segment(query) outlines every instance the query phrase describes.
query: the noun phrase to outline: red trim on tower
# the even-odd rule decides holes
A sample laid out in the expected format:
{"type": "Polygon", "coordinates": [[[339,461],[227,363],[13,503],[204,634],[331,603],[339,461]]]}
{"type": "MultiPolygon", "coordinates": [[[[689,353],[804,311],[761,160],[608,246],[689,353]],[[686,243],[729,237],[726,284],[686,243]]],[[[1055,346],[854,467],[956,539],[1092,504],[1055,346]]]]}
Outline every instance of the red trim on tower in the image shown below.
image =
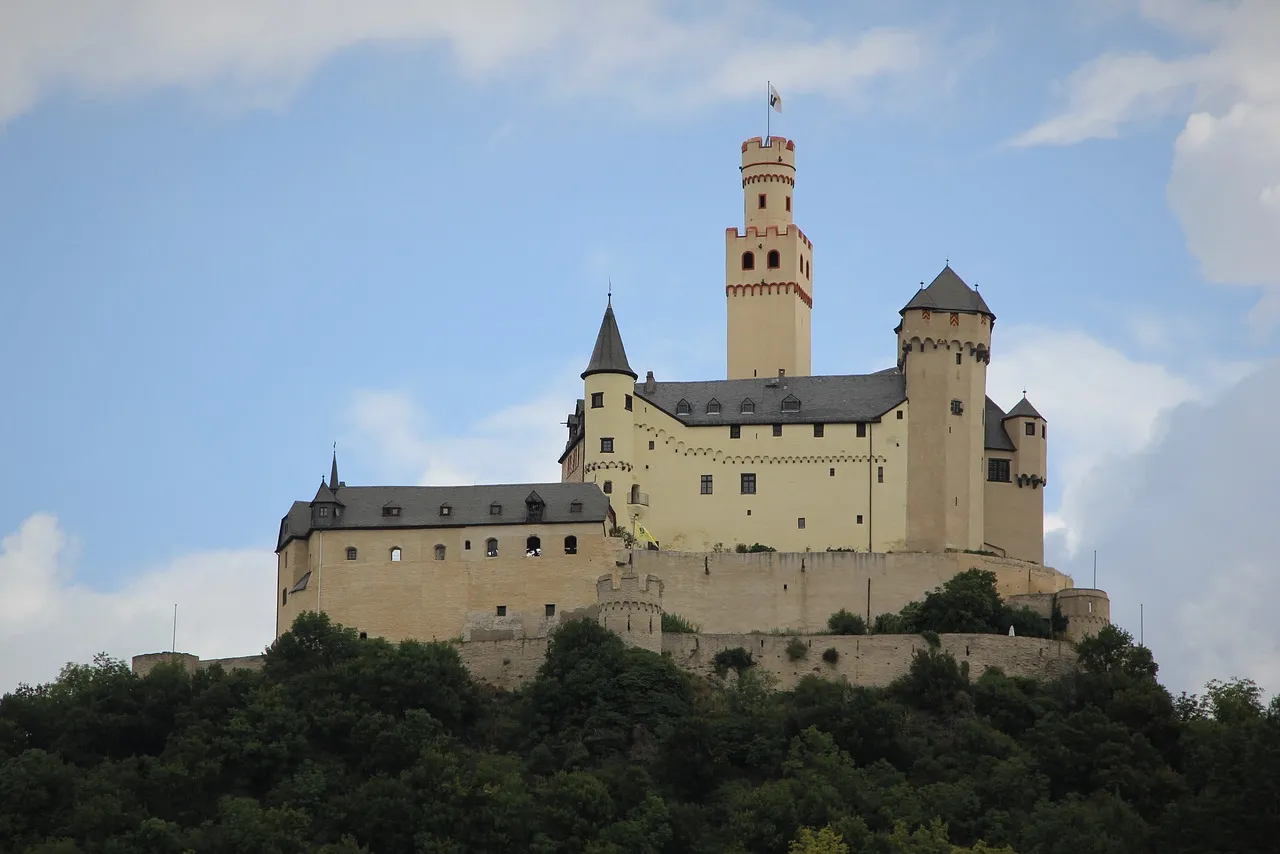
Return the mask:
{"type": "Polygon", "coordinates": [[[790,293],[794,291],[802,302],[812,309],[812,299],[802,286],[795,282],[764,282],[762,283],[736,284],[726,285],[726,298],[737,296],[773,295],[790,293]]]}

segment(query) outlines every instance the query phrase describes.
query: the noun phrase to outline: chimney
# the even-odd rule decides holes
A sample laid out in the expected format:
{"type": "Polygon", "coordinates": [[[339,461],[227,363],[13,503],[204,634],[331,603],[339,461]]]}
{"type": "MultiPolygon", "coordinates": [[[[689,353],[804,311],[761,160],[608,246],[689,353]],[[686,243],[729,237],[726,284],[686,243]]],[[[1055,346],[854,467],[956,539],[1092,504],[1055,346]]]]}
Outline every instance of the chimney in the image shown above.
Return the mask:
{"type": "Polygon", "coordinates": [[[778,373],[778,383],[781,387],[786,388],[786,383],[785,368],[779,368],[778,373]]]}
{"type": "Polygon", "coordinates": [[[656,390],[656,382],[652,371],[647,371],[646,377],[643,388],[646,394],[653,394],[656,390]]]}

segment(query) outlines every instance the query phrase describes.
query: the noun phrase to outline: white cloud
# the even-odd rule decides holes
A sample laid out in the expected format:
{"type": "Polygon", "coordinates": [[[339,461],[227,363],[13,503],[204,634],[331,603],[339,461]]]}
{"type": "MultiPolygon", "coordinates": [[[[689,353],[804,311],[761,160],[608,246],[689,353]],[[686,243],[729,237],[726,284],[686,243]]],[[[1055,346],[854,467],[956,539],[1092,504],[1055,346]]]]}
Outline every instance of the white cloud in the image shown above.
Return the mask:
{"type": "Polygon", "coordinates": [[[556,461],[562,451],[567,432],[562,423],[581,393],[580,387],[567,382],[561,393],[549,393],[535,400],[503,408],[472,423],[459,424],[449,433],[438,432],[429,425],[430,416],[442,414],[422,412],[404,391],[364,391],[355,395],[347,413],[360,442],[376,449],[386,472],[405,472],[420,485],[460,485],[484,483],[559,482],[561,469],[556,461]]]}
{"type": "Polygon", "coordinates": [[[269,550],[220,551],[188,555],[135,575],[125,586],[113,591],[95,591],[75,580],[76,547],[52,515],[33,514],[0,544],[0,693],[12,690],[21,682],[34,684],[53,680],[66,662],[88,663],[100,651],[128,661],[133,655],[169,649],[172,640],[174,603],[178,604],[177,648],[207,658],[259,653],[274,637],[275,558],[269,550]]]}
{"type": "Polygon", "coordinates": [[[160,89],[215,90],[251,104],[268,105],[286,99],[318,66],[341,52],[372,46],[403,49],[442,47],[467,78],[482,82],[501,76],[540,79],[554,96],[603,95],[646,109],[686,107],[759,96],[759,81],[770,76],[788,95],[819,94],[844,99],[878,77],[915,72],[934,51],[918,31],[876,28],[847,36],[816,28],[758,1],[685,5],[653,0],[603,4],[584,0],[470,0],[461,4],[426,0],[317,0],[303,5],[291,0],[221,0],[215,4],[176,0],[117,0],[109,5],[89,0],[9,0],[0,6],[0,123],[24,112],[48,95],[64,90],[93,97],[126,95],[160,89]],[[759,21],[783,22],[765,31],[759,21]]]}
{"type": "Polygon", "coordinates": [[[1275,187],[1280,184],[1280,11],[1280,4],[1271,0],[1241,0],[1236,4],[1205,0],[1140,0],[1137,8],[1147,21],[1192,44],[1185,54],[1166,59],[1147,53],[1115,53],[1102,56],[1078,69],[1065,84],[1066,104],[1059,114],[1028,130],[1013,142],[1018,145],[1068,145],[1089,139],[1115,137],[1134,123],[1157,117],[1186,116],[1185,124],[1174,145],[1174,162],[1167,191],[1169,204],[1182,225],[1190,249],[1210,282],[1232,285],[1263,286],[1263,295],[1249,318],[1255,335],[1268,331],[1280,321],[1280,208],[1275,187]]]}

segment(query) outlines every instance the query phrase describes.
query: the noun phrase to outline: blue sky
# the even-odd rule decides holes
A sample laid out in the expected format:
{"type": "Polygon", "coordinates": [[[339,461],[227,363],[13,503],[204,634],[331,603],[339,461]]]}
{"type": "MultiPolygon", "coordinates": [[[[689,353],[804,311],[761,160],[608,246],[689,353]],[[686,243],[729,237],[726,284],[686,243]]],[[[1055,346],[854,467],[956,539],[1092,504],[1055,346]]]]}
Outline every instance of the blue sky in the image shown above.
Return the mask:
{"type": "Polygon", "coordinates": [[[785,98],[772,130],[797,142],[796,220],[815,243],[814,371],[874,371],[893,363],[896,310],[949,259],[998,314],[990,391],[1006,407],[1024,387],[1052,423],[1049,557],[1084,585],[1097,547],[1117,621],[1137,632],[1137,608],[1171,685],[1193,689],[1211,676],[1248,676],[1280,689],[1280,658],[1271,621],[1240,622],[1264,589],[1278,593],[1263,509],[1273,500],[1275,364],[1280,266],[1280,90],[1275,6],[1214,0],[1065,0],[1051,4],[934,2],[794,5],[632,2],[607,8],[560,0],[534,11],[498,0],[461,6],[380,0],[299,20],[284,0],[225,3],[198,18],[141,0],[63,10],[18,0],[0,10],[0,170],[0,345],[10,404],[0,428],[8,488],[0,492],[0,690],[106,647],[121,657],[165,645],[173,602],[180,602],[188,646],[204,655],[244,654],[270,639],[274,531],[289,502],[312,493],[335,440],[348,483],[554,479],[564,414],[571,408],[610,281],[632,365],[670,380],[724,374],[723,228],[741,225],[738,145],[765,130],[765,80],[785,98]],[[1230,442],[1221,405],[1234,394],[1259,421],[1230,442]],[[1237,628],[1187,640],[1207,623],[1237,628]]]}

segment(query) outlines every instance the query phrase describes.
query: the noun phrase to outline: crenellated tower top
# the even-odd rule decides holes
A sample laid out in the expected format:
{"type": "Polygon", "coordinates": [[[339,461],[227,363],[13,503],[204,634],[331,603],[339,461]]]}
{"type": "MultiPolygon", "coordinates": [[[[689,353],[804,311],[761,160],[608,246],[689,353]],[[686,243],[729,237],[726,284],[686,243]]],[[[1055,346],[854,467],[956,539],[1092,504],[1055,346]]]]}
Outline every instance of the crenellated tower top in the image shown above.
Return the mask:
{"type": "Polygon", "coordinates": [[[795,147],[792,141],[777,137],[765,140],[758,136],[742,143],[741,171],[744,196],[744,218],[746,227],[756,227],[762,231],[769,226],[784,228],[792,222],[791,199],[795,183],[795,147]]]}

